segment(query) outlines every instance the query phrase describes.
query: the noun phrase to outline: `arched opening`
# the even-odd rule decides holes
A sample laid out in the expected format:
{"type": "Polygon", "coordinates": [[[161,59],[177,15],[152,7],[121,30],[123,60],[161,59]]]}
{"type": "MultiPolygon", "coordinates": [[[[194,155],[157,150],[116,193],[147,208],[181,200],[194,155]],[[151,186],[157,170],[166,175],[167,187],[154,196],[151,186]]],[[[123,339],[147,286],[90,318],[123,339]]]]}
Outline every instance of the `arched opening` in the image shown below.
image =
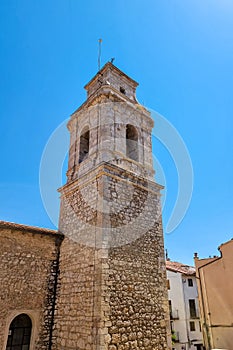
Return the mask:
{"type": "Polygon", "coordinates": [[[32,324],[30,317],[26,314],[20,314],[14,318],[10,325],[7,343],[6,350],[29,350],[30,346],[30,340],[31,336],[32,324]]]}
{"type": "Polygon", "coordinates": [[[135,127],[129,124],[127,124],[126,127],[126,153],[127,157],[132,159],[133,160],[138,161],[138,133],[135,127]]]}
{"type": "Polygon", "coordinates": [[[89,151],[89,141],[90,133],[88,129],[87,131],[83,132],[80,137],[80,141],[79,158],[79,164],[84,160],[87,158],[89,151]]]}

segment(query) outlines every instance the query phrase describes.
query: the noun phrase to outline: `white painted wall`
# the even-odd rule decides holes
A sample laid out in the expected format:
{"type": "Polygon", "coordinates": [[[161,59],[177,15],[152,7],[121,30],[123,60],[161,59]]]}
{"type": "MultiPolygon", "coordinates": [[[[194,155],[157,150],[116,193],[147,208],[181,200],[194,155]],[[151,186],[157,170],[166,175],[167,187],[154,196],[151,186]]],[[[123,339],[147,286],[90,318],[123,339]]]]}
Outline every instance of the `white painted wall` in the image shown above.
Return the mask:
{"type": "Polygon", "coordinates": [[[202,343],[202,333],[200,332],[199,319],[190,319],[189,304],[189,299],[195,299],[197,314],[199,316],[198,303],[198,299],[196,279],[195,277],[183,275],[180,273],[167,270],[167,279],[169,280],[170,288],[168,291],[169,300],[171,300],[172,306],[172,311],[176,312],[178,310],[179,319],[170,320],[172,321],[174,331],[179,333],[179,342],[173,343],[173,349],[180,350],[197,350],[194,344],[198,344],[202,343]],[[190,321],[195,322],[195,331],[190,331],[190,321]],[[193,286],[191,287],[188,286],[188,278],[192,278],[193,282],[193,286]]]}
{"type": "Polygon", "coordinates": [[[183,282],[184,298],[186,311],[188,322],[188,329],[189,327],[189,323],[190,321],[195,322],[195,331],[190,331],[190,328],[189,331],[189,339],[195,343],[197,343],[197,340],[202,340],[202,334],[200,330],[199,310],[198,303],[198,293],[196,279],[195,277],[187,276],[183,276],[183,282]],[[197,315],[198,318],[194,319],[191,319],[190,316],[189,303],[189,299],[193,299],[195,300],[195,304],[197,315]],[[192,278],[193,282],[193,287],[189,287],[188,284],[188,278],[192,278]]]}

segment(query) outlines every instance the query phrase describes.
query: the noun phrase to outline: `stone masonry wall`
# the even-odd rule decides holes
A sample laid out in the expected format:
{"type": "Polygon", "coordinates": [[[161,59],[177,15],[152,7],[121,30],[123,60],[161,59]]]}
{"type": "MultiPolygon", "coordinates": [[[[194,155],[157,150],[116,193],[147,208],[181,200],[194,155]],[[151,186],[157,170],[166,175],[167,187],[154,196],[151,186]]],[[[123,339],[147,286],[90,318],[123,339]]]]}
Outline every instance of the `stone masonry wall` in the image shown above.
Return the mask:
{"type": "Polygon", "coordinates": [[[103,161],[118,165],[122,168],[128,169],[138,175],[153,179],[154,173],[152,163],[152,154],[151,133],[153,126],[153,122],[148,111],[138,104],[134,104],[127,102],[115,102],[108,99],[105,103],[95,104],[80,110],[74,114],[69,122],[69,129],[71,136],[70,142],[69,159],[68,181],[77,179],[92,169],[103,161]],[[128,158],[126,152],[126,124],[134,125],[138,134],[138,162],[128,158]],[[80,136],[85,129],[90,129],[90,146],[88,158],[79,165],[80,136]]]}
{"type": "Polygon", "coordinates": [[[111,325],[108,327],[109,341],[108,350],[125,350],[129,349],[152,350],[169,349],[167,341],[169,321],[167,306],[166,269],[165,271],[163,236],[160,203],[160,187],[154,183],[130,175],[121,171],[117,172],[118,178],[114,177],[111,170],[111,176],[106,177],[106,183],[105,194],[108,199],[111,232],[111,242],[109,246],[109,292],[110,302],[109,321],[111,325]]]}
{"type": "Polygon", "coordinates": [[[96,309],[98,304],[95,293],[99,291],[100,279],[99,271],[100,267],[100,263],[95,245],[96,244],[99,195],[101,184],[101,180],[97,178],[87,178],[84,186],[80,181],[70,186],[66,186],[66,190],[62,194],[61,201],[59,230],[66,235],[61,247],[60,258],[60,267],[59,294],[56,307],[55,328],[54,332],[55,340],[52,350],[60,350],[77,349],[87,350],[94,349],[97,342],[97,324],[99,315],[96,309]]]}
{"type": "Polygon", "coordinates": [[[124,247],[118,248],[113,248],[110,253],[110,267],[112,283],[110,289],[110,319],[111,325],[109,328],[109,350],[137,349],[144,350],[167,349],[167,325],[166,308],[167,300],[165,299],[166,291],[164,285],[164,272],[163,263],[159,260],[161,244],[157,235],[159,231],[159,227],[155,227],[133,243],[124,247]]]}
{"type": "Polygon", "coordinates": [[[73,183],[66,185],[62,190],[60,225],[60,229],[66,237],[62,244],[60,264],[60,289],[55,322],[55,335],[56,341],[53,350],[124,350],[128,349],[153,350],[170,349],[167,344],[168,312],[166,282],[160,202],[160,187],[153,182],[149,182],[115,166],[103,164],[84,177],[73,183]]]}
{"type": "Polygon", "coordinates": [[[14,317],[23,312],[28,314],[32,321],[32,343],[31,345],[33,350],[49,350],[51,338],[51,331],[53,319],[53,312],[56,283],[56,277],[58,266],[58,254],[61,237],[60,235],[52,234],[34,233],[29,230],[7,229],[0,228],[0,278],[1,282],[0,291],[0,349],[5,350],[9,326],[14,317]]]}

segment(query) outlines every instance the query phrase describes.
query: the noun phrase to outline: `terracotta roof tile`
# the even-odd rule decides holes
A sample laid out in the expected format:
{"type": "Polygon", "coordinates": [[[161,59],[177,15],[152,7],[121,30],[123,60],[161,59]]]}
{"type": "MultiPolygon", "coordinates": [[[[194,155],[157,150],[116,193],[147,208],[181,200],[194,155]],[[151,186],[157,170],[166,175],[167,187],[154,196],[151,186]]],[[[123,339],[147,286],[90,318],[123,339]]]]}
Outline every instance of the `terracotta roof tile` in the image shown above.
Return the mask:
{"type": "Polygon", "coordinates": [[[0,229],[11,229],[23,231],[27,231],[35,233],[46,234],[59,235],[60,233],[56,230],[49,229],[26,225],[11,222],[1,221],[0,219],[0,229]]]}
{"type": "Polygon", "coordinates": [[[169,260],[166,261],[166,266],[167,270],[168,270],[184,274],[185,275],[195,275],[195,267],[183,264],[178,262],[174,262],[169,260]]]}

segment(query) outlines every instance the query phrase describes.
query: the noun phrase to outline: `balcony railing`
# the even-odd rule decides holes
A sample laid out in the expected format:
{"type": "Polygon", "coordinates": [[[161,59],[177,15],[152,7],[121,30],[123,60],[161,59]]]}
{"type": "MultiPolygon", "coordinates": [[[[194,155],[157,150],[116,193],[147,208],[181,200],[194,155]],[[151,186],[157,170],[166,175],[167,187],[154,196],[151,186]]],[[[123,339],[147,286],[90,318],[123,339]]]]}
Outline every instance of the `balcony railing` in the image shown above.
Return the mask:
{"type": "Polygon", "coordinates": [[[190,311],[190,319],[198,319],[199,317],[199,315],[197,311],[194,312],[193,310],[191,313],[190,311]]]}
{"type": "Polygon", "coordinates": [[[173,331],[172,332],[172,340],[175,344],[175,342],[179,342],[180,338],[179,340],[179,332],[173,331]]]}
{"type": "Polygon", "coordinates": [[[175,332],[174,335],[175,333],[175,339],[176,337],[175,342],[179,342],[180,340],[179,336],[179,332],[175,332]]]}

